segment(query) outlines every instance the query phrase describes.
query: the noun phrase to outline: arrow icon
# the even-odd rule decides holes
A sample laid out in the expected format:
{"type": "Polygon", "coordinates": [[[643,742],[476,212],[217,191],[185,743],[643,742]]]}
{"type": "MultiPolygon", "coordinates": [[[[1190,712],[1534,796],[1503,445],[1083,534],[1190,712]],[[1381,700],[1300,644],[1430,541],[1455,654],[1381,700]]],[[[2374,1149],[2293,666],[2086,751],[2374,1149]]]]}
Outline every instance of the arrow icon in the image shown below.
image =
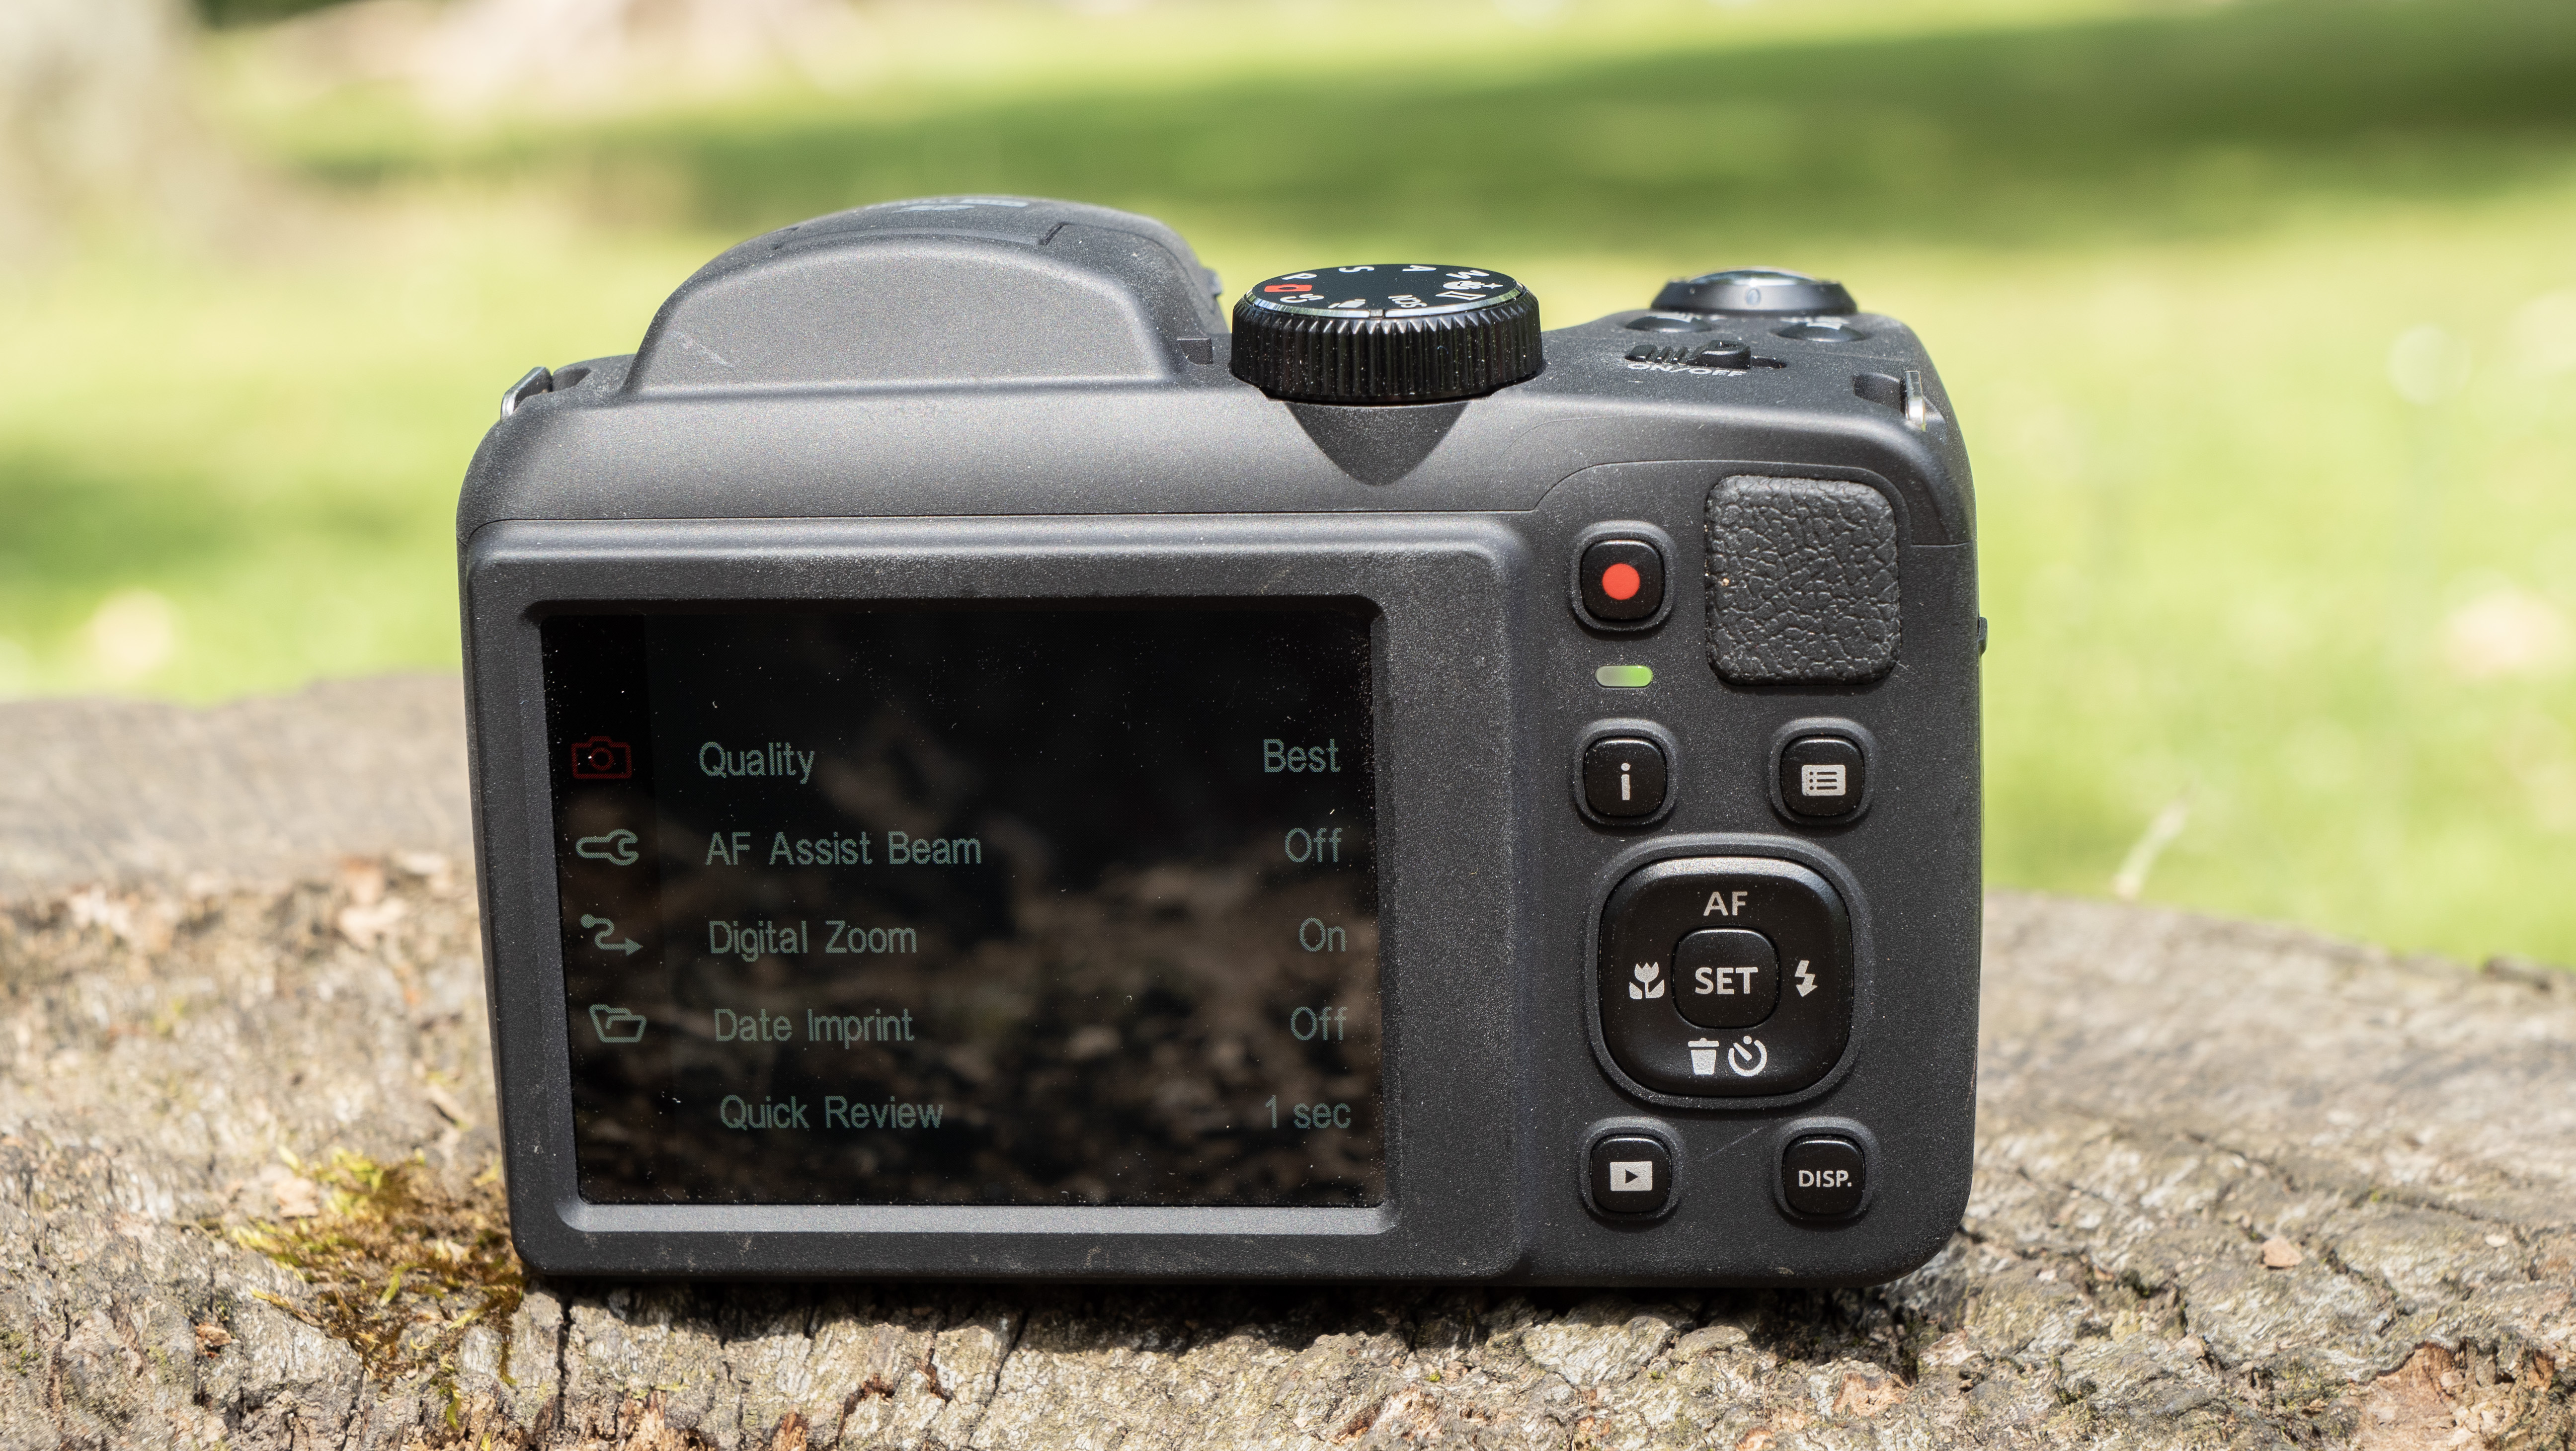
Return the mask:
{"type": "Polygon", "coordinates": [[[610,934],[616,930],[612,919],[585,914],[580,921],[583,929],[598,928],[592,944],[604,950],[621,952],[631,957],[635,953],[642,950],[642,944],[630,938],[614,941],[610,941],[610,934]]]}
{"type": "Polygon", "coordinates": [[[1795,972],[1798,993],[1802,998],[1812,992],[1819,985],[1810,970],[1808,960],[1802,959],[1797,965],[1795,972]]]}

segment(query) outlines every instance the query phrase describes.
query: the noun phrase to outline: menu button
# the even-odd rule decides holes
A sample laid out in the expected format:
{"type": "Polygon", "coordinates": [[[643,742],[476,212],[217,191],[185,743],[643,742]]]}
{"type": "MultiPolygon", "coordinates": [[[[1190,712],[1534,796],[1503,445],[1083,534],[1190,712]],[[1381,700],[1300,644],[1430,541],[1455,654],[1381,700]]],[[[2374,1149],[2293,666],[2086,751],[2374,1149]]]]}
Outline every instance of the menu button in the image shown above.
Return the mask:
{"type": "Polygon", "coordinates": [[[1777,776],[1780,801],[1793,816],[1813,820],[1848,817],[1861,808],[1866,796],[1868,762],[1858,744],[1838,734],[1804,734],[1788,742],[1780,751],[1777,776]]]}

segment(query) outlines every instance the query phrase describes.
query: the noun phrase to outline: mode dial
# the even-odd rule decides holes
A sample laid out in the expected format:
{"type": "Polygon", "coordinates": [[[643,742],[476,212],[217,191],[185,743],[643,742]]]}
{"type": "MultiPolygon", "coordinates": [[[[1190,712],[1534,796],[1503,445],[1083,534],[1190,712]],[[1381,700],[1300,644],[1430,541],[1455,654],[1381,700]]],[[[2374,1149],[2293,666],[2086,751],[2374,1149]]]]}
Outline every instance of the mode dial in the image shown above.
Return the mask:
{"type": "Polygon", "coordinates": [[[1337,404],[1426,403],[1477,396],[1525,380],[1542,370],[1537,300],[1516,279],[1492,270],[1453,266],[1389,263],[1330,268],[1271,277],[1253,286],[1233,309],[1232,372],[1282,400],[1337,404]]]}

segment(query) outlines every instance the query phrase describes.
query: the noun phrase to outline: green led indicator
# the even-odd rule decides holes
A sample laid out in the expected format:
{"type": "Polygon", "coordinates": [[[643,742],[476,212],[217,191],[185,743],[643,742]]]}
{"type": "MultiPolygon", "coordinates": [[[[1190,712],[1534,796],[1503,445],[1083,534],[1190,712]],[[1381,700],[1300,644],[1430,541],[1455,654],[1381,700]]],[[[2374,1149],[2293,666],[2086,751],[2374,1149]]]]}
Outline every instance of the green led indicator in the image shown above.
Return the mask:
{"type": "Polygon", "coordinates": [[[1601,686],[1617,688],[1642,688],[1651,684],[1654,677],[1653,668],[1643,665],[1613,665],[1601,665],[1596,671],[1596,680],[1601,686]]]}

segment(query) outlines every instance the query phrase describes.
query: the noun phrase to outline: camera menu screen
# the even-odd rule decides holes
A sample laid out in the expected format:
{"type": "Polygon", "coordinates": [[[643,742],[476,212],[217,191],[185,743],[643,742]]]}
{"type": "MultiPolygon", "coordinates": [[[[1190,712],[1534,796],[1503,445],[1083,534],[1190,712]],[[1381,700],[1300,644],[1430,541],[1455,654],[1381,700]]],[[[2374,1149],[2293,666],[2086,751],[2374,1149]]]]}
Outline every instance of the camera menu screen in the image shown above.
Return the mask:
{"type": "Polygon", "coordinates": [[[591,1202],[1360,1206],[1384,1199],[1369,614],[1310,604],[1280,608],[940,607],[553,616],[542,624],[579,1185],[591,1202]]]}

